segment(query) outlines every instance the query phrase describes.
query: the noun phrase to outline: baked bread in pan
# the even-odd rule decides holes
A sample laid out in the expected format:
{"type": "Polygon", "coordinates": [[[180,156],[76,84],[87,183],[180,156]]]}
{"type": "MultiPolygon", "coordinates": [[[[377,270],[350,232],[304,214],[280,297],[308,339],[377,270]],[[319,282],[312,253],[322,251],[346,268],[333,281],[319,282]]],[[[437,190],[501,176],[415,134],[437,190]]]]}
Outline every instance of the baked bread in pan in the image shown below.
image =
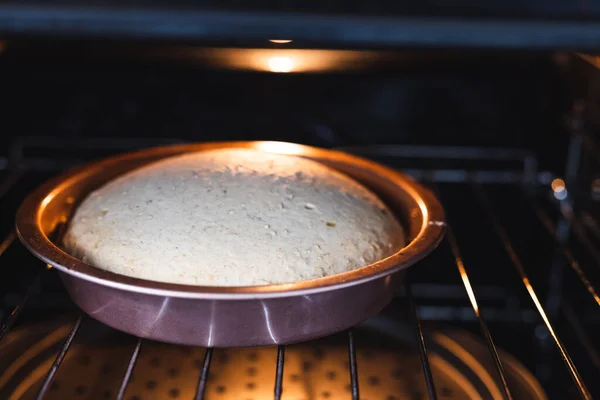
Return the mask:
{"type": "Polygon", "coordinates": [[[92,192],[76,209],[65,236],[65,247],[71,254],[96,267],[120,274],[156,281],[193,285],[248,286],[302,281],[340,273],[362,267],[387,257],[404,245],[403,229],[392,213],[376,195],[353,179],[320,163],[300,157],[267,153],[248,149],[219,149],[166,158],[127,173],[92,192]]]}

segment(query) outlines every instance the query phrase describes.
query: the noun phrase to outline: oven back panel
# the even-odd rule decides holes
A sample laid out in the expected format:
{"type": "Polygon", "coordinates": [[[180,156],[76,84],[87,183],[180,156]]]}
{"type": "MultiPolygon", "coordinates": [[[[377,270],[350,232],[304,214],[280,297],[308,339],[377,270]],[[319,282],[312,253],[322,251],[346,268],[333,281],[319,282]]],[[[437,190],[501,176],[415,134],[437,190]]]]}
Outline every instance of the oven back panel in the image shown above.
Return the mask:
{"type": "Polygon", "coordinates": [[[488,0],[482,2],[456,1],[451,2],[439,1],[381,1],[321,2],[317,0],[300,2],[282,1],[256,2],[249,4],[238,1],[224,3],[204,0],[193,2],[178,0],[131,1],[126,4],[100,0],[77,3],[70,0],[55,0],[43,2],[28,0],[3,2],[0,6],[0,35],[10,37],[116,38],[121,39],[190,42],[260,43],[267,39],[294,39],[303,47],[322,47],[333,46],[370,48],[379,47],[531,49],[556,50],[592,50],[600,48],[600,7],[597,2],[527,2],[488,0]]]}
{"type": "MultiPolygon", "coordinates": [[[[2,280],[2,330],[15,323],[17,327],[76,311],[52,271],[40,277],[41,264],[13,239],[14,212],[25,195],[42,181],[71,166],[109,155],[149,146],[189,141],[234,140],[279,140],[338,148],[364,155],[407,172],[440,193],[453,232],[440,248],[411,271],[410,282],[383,314],[410,322],[408,333],[436,332],[443,327],[455,326],[478,335],[487,346],[507,350],[536,375],[550,398],[563,399],[597,392],[598,345],[593,340],[600,331],[597,292],[600,283],[598,245],[598,154],[595,150],[597,69],[578,55],[548,52],[388,50],[383,60],[363,68],[290,74],[225,69],[198,59],[200,46],[52,40],[16,40],[7,42],[0,54],[0,96],[4,137],[0,152],[0,225],[2,280]],[[478,303],[479,317],[465,288],[472,284],[478,303]],[[568,195],[558,187],[557,178],[566,181],[568,195]],[[547,325],[535,301],[542,305],[547,325]],[[461,260],[467,273],[460,274],[461,260]],[[586,386],[573,383],[579,377],[586,386]],[[486,331],[494,340],[486,342],[486,331]]],[[[136,339],[130,337],[122,372],[115,376],[110,396],[133,382],[125,367],[136,363],[136,339]]],[[[85,320],[78,335],[93,342],[101,328],[85,320]]],[[[201,352],[194,380],[209,370],[201,352]]],[[[432,388],[424,361],[423,388],[432,388]]],[[[277,351],[273,352],[273,374],[277,373],[277,351]]],[[[348,374],[358,365],[350,359],[348,374]]],[[[358,348],[369,343],[360,336],[358,348]]],[[[358,371],[367,362],[359,358],[358,371]]],[[[347,337],[335,338],[346,346],[347,337]]],[[[349,378],[351,393],[356,382],[349,378]]],[[[356,346],[351,335],[350,352],[356,346]]]]}

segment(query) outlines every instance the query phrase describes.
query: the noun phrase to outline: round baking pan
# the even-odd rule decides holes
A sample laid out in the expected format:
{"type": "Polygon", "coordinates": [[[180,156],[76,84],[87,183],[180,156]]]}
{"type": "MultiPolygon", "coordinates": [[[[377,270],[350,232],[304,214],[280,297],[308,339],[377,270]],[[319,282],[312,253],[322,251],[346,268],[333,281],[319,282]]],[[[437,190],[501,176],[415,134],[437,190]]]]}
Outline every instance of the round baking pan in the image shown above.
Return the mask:
{"type": "Polygon", "coordinates": [[[26,197],[17,214],[17,232],[23,244],[39,258],[57,269],[70,296],[81,309],[92,317],[112,327],[140,337],[180,344],[216,347],[243,347],[293,343],[327,335],[346,329],[377,313],[389,303],[402,280],[403,271],[433,250],[443,237],[445,222],[442,206],[432,193],[405,175],[377,163],[341,152],[287,143],[273,142],[227,142],[177,145],[153,148],[117,156],[75,168],[45,183],[26,197]],[[104,271],[73,257],[61,248],[61,232],[77,206],[90,192],[116,177],[149,163],[166,157],[221,148],[252,148],[267,152],[298,155],[320,162],[352,177],[371,189],[387,204],[404,226],[407,238],[407,245],[385,259],[352,271],[307,281],[259,286],[229,287],[182,285],[145,280],[104,271]]]}

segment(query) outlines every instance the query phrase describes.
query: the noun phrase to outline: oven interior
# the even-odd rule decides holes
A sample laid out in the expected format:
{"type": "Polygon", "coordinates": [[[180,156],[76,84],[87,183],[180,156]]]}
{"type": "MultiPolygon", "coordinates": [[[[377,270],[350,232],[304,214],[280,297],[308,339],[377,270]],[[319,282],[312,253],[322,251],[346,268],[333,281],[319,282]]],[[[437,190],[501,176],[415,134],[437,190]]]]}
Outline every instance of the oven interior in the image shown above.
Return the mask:
{"type": "Polygon", "coordinates": [[[544,399],[589,398],[598,393],[600,314],[599,150],[596,136],[598,92],[596,59],[572,52],[475,49],[316,49],[266,41],[258,47],[223,47],[195,44],[26,38],[5,40],[0,51],[0,98],[3,136],[0,148],[0,300],[0,399],[221,399],[260,400],[273,397],[287,399],[544,399]],[[40,183],[68,168],[112,154],[168,143],[217,140],[276,140],[342,149],[385,163],[422,181],[438,194],[446,210],[450,231],[437,250],[409,270],[406,284],[383,313],[346,332],[316,341],[278,348],[209,350],[156,343],[124,335],[81,315],[65,293],[57,276],[26,251],[15,236],[13,215],[25,195],[40,183]]]}

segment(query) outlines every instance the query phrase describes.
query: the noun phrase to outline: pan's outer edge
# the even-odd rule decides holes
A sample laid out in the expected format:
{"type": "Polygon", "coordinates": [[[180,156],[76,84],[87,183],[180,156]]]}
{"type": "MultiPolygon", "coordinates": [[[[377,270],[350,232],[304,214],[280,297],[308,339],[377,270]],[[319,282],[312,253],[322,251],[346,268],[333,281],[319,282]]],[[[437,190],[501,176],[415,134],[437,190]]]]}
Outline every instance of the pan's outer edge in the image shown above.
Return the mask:
{"type": "Polygon", "coordinates": [[[152,148],[115,156],[74,168],[45,183],[28,195],[19,208],[16,219],[17,234],[24,245],[40,259],[66,274],[105,286],[132,292],[180,298],[225,300],[260,299],[314,294],[319,292],[339,289],[382,277],[404,269],[421,259],[433,250],[443,238],[446,224],[443,208],[432,192],[402,173],[372,161],[342,152],[289,143],[251,141],[247,142],[217,142],[194,144],[179,144],[152,148]],[[407,246],[385,259],[358,269],[340,274],[301,282],[258,286],[236,287],[196,286],[158,282],[125,276],[98,269],[75,258],[63,251],[50,240],[41,225],[41,216],[45,209],[59,193],[75,183],[102,173],[105,168],[120,163],[126,164],[137,159],[154,157],[154,161],[167,156],[219,148],[253,148],[275,153],[292,154],[321,161],[340,163],[373,174],[402,189],[418,206],[421,224],[415,237],[407,246]]]}

